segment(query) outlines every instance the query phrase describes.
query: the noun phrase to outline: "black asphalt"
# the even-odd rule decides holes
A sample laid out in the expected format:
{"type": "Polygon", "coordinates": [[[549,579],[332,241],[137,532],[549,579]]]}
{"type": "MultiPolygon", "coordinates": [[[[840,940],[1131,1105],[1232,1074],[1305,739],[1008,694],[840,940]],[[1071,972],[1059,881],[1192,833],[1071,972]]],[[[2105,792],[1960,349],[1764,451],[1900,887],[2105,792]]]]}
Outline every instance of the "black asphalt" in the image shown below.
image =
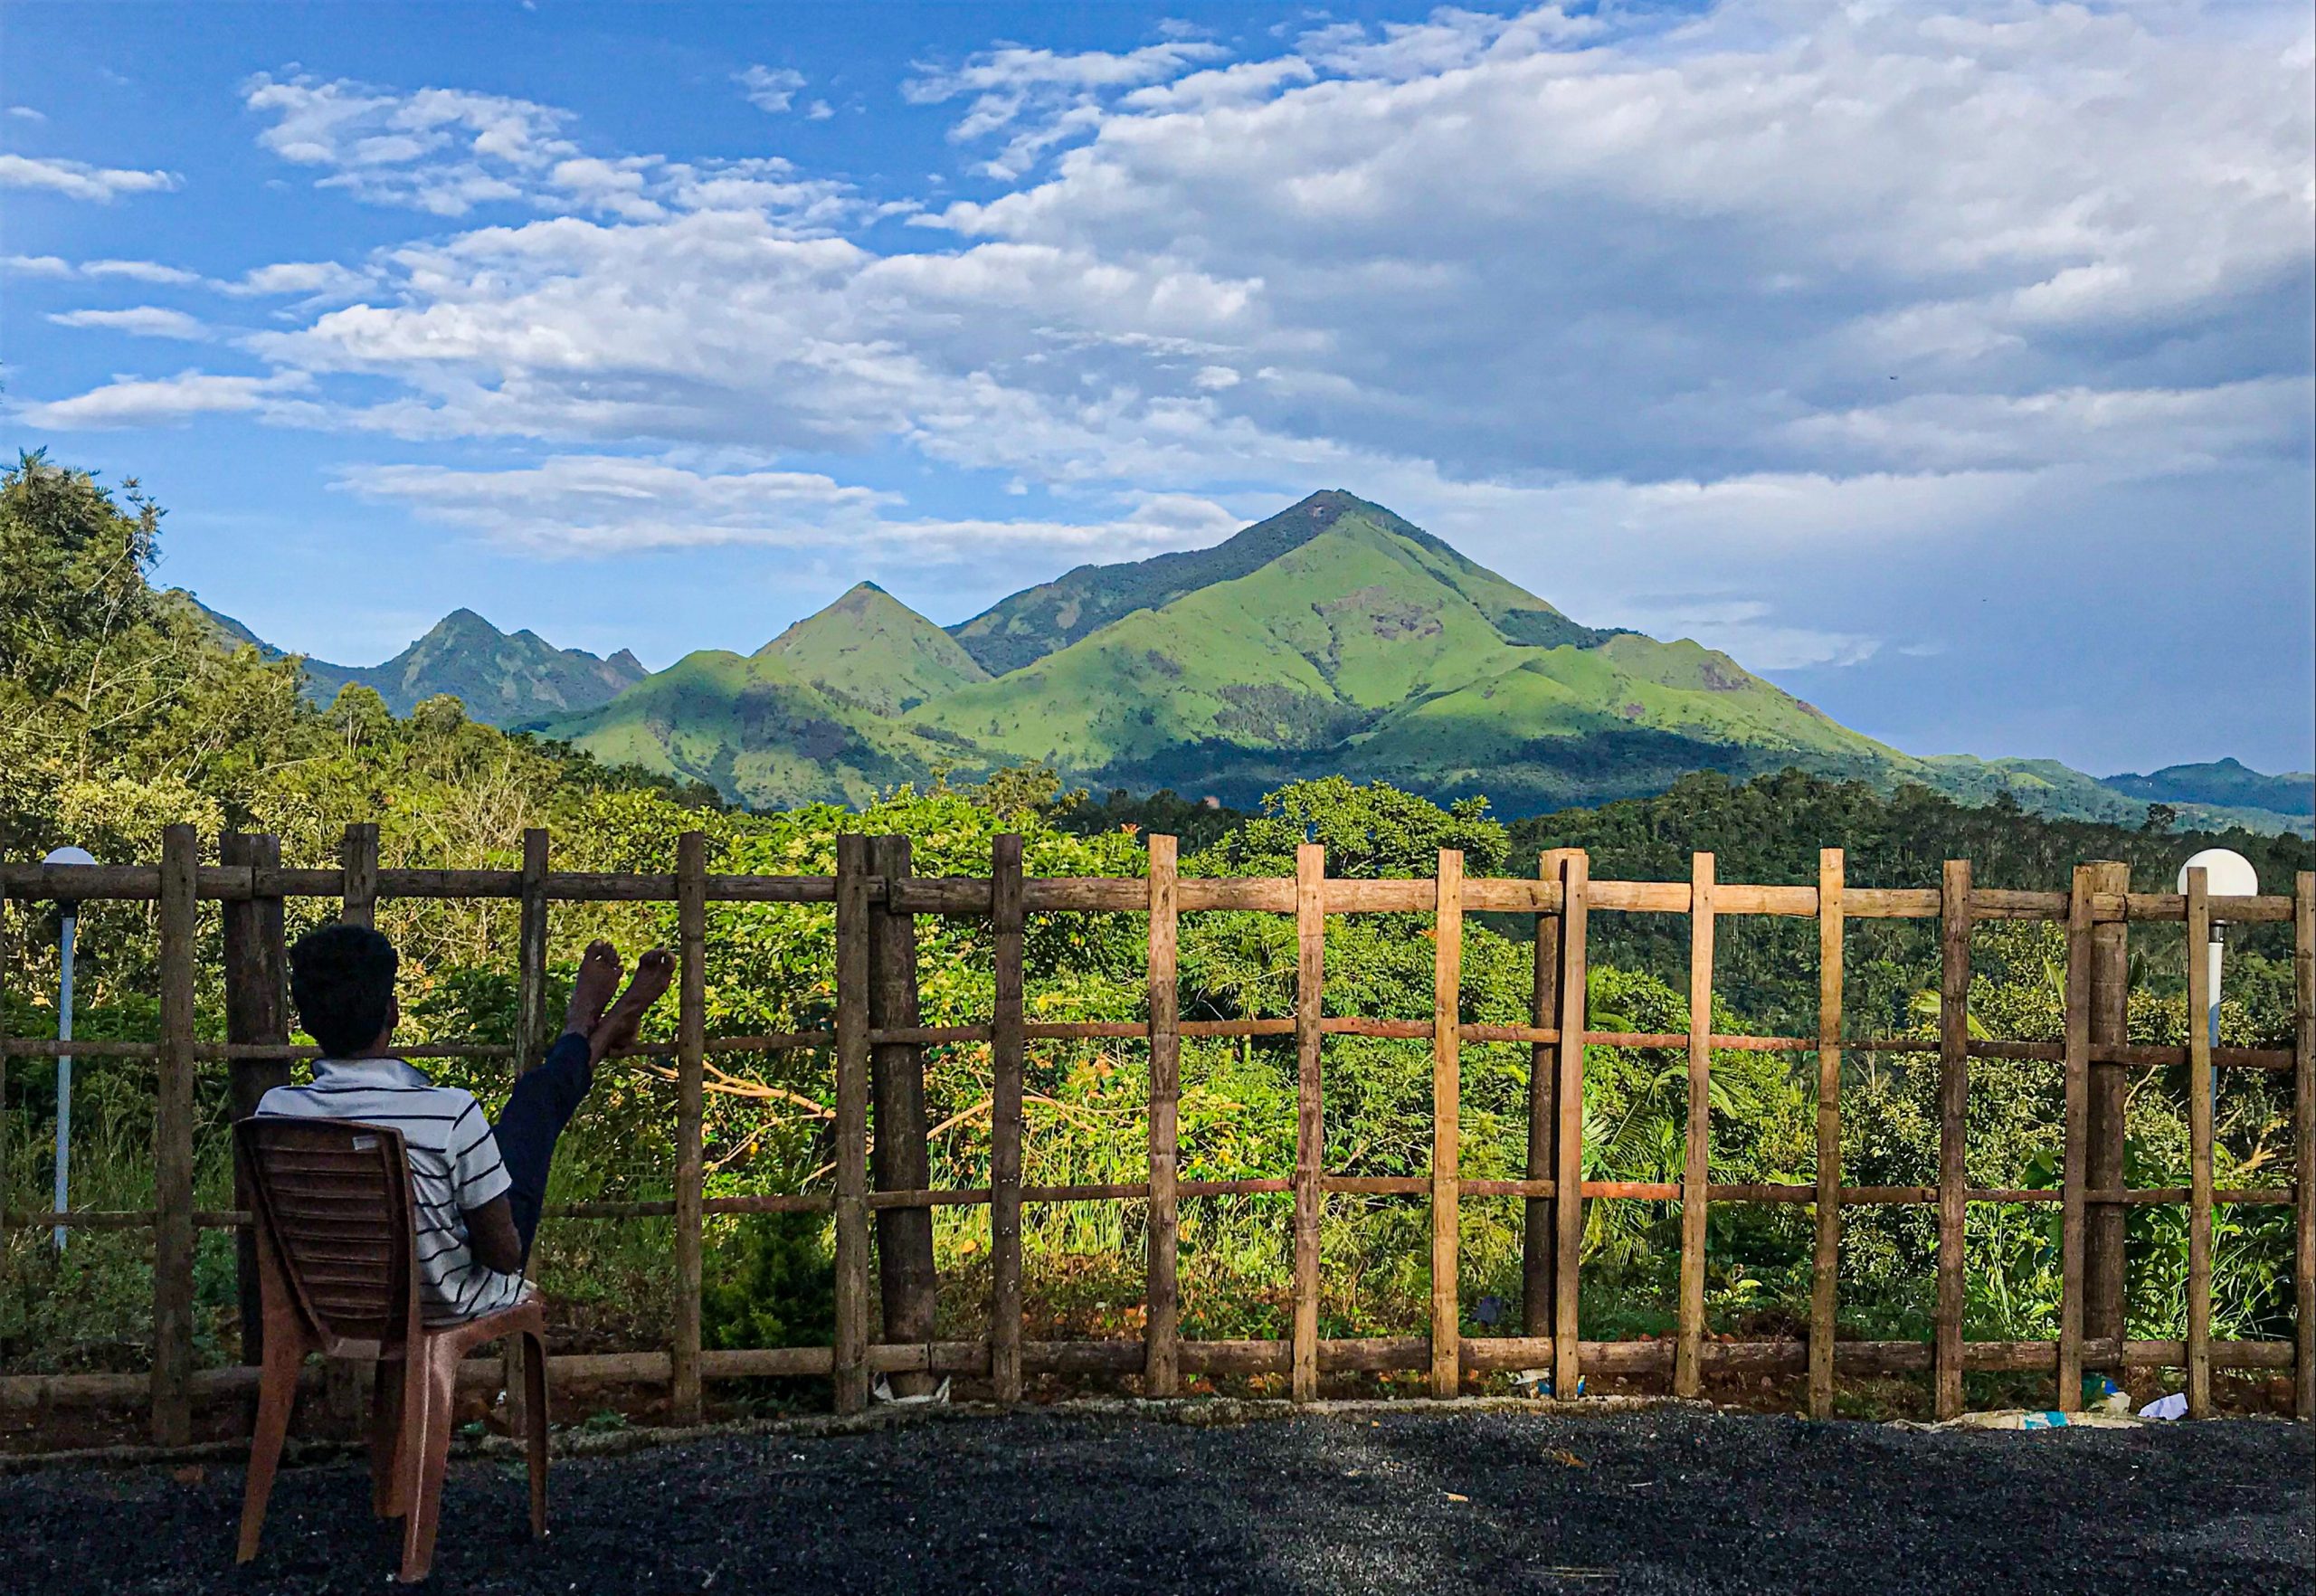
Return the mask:
{"type": "MultiPolygon", "coordinates": [[[[1934,1434],[1670,1408],[1587,1417],[1409,1405],[1222,1425],[1068,1411],[915,1423],[852,1433],[724,1435],[554,1464],[552,1538],[528,1542],[520,1465],[498,1458],[454,1464],[432,1589],[448,1592],[2308,1592],[2316,1587],[2316,1428],[2283,1422],[2228,1421],[2132,1430],[1934,1434]]],[[[260,1560],[238,1571],[230,1563],[241,1487],[238,1465],[53,1469],[0,1477],[0,1570],[21,1592],[380,1591],[394,1567],[394,1529],[368,1519],[366,1473],[343,1460],[282,1474],[260,1560]]]]}

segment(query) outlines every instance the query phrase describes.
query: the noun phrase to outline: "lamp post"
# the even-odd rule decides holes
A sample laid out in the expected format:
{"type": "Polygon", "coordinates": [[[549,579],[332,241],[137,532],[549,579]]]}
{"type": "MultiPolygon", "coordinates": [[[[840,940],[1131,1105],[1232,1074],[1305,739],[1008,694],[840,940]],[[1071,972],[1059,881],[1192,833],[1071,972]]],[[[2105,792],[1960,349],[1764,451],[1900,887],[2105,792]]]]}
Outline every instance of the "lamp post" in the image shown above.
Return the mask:
{"type": "MultiPolygon", "coordinates": [[[[53,1211],[60,1215],[69,1211],[69,1153],[72,1060],[69,1052],[62,1052],[57,1064],[53,1211]]],[[[60,952],[59,1041],[69,1043],[72,1038],[73,976],[78,901],[70,898],[57,899],[61,913],[60,952]]],[[[45,865],[90,866],[97,862],[90,853],[77,847],[64,847],[51,851],[43,861],[45,865]]],[[[66,1248],[68,1230],[61,1222],[52,1230],[53,1246],[60,1253],[66,1248]]]]}
{"type": "MultiPolygon", "coordinates": [[[[2213,897],[2253,897],[2259,893],[2255,868],[2242,855],[2226,849],[2208,849],[2197,852],[2183,864],[2178,875],[2178,891],[2187,893],[2190,871],[2204,869],[2207,894],[2213,897]]],[[[2224,923],[2215,916],[2210,922],[2208,950],[2207,1028],[2210,1043],[2216,1048],[2219,1040],[2219,1017],[2224,943],[2224,923]]]]}

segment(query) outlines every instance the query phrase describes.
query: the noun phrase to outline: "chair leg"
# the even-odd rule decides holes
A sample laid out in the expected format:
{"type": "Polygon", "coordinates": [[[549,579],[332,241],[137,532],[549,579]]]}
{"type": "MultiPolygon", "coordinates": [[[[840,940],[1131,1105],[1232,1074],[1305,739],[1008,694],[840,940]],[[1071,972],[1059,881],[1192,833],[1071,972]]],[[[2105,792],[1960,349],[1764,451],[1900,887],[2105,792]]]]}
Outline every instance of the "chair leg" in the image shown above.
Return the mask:
{"type": "Polygon", "coordinates": [[[256,1555],[271,1489],[290,1419],[304,1347],[295,1337],[275,1331],[266,1337],[256,1417],[247,1469],[244,1504],[236,1561],[246,1563],[256,1555]]]}
{"type": "Polygon", "coordinates": [[[457,1353],[453,1347],[446,1357],[441,1350],[451,1345],[447,1339],[428,1338],[419,1354],[424,1366],[422,1424],[409,1439],[412,1456],[404,1477],[412,1479],[413,1492],[405,1525],[403,1561],[399,1579],[406,1583],[425,1580],[431,1570],[453,1425],[457,1353]]]}
{"type": "Polygon", "coordinates": [[[546,1489],[548,1421],[545,1346],[542,1337],[527,1332],[522,1335],[527,1438],[532,1534],[536,1539],[546,1535],[546,1489]]]}
{"type": "Polygon", "coordinates": [[[368,1447],[373,1478],[374,1515],[385,1520],[401,1516],[406,1509],[401,1504],[400,1484],[406,1384],[404,1365],[380,1365],[375,1377],[368,1447]]]}

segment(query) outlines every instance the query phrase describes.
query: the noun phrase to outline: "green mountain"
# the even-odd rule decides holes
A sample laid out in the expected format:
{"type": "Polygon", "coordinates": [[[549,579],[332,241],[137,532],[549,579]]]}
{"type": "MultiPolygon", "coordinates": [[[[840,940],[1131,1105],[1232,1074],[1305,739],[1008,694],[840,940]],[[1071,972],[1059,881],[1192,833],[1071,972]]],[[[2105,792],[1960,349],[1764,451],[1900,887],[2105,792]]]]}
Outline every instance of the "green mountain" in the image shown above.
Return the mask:
{"type": "Polygon", "coordinates": [[[839,698],[880,716],[897,715],[961,686],[989,679],[989,673],[950,636],[872,584],[864,582],[817,613],[793,624],[759,651],[759,658],[776,654],[785,659],[798,675],[839,698]]]}
{"type": "Polygon", "coordinates": [[[1194,592],[1248,576],[1327,532],[1347,515],[1385,531],[1487,615],[1508,641],[1548,646],[1564,641],[1589,646],[1613,633],[1583,627],[1390,511],[1339,490],[1325,490],[1242,531],[1214,548],[1163,555],[1133,564],[1078,566],[1055,581],[1025,590],[951,630],[959,642],[992,674],[1005,674],[1068,646],[1138,609],[1157,609],[1194,592]]]}
{"type": "Polygon", "coordinates": [[[549,721],[541,728],[547,736],[572,742],[603,760],[710,783],[727,797],[761,810],[823,801],[859,804],[896,784],[924,776],[944,751],[934,739],[904,730],[887,718],[804,677],[786,655],[768,648],[749,658],[722,651],[698,651],[595,708],[549,721]]]}
{"type": "Polygon", "coordinates": [[[1701,644],[1584,626],[1381,507],[1334,491],[1318,493],[1211,549],[1076,571],[1014,595],[947,632],[866,583],[749,656],[699,652],[597,707],[546,720],[542,728],[603,757],[712,783],[730,797],[761,807],[817,799],[855,803],[894,783],[1039,761],[1089,786],[1180,792],[1246,806],[1285,780],[1338,771],[1443,798],[1481,792],[1512,815],[1661,793],[1685,773],[1708,768],[1742,778],[1790,766],[1892,786],[1909,780],[1977,803],[2008,794],[2030,811],[2140,824],[2147,802],[2053,761],[1919,758],[1862,736],[1701,644]]]}
{"type": "MultiPolygon", "coordinates": [[[[318,703],[328,703],[348,684],[372,687],[396,715],[407,715],[418,702],[442,693],[458,697],[473,720],[509,727],[603,704],[650,674],[631,652],[622,649],[607,660],[584,651],[555,648],[528,630],[505,634],[471,610],[457,609],[393,659],[375,667],[349,667],[308,658],[303,661],[307,695],[318,703]]],[[[225,647],[253,646],[269,658],[283,658],[284,651],[263,641],[243,624],[185,594],[225,647]]]]}

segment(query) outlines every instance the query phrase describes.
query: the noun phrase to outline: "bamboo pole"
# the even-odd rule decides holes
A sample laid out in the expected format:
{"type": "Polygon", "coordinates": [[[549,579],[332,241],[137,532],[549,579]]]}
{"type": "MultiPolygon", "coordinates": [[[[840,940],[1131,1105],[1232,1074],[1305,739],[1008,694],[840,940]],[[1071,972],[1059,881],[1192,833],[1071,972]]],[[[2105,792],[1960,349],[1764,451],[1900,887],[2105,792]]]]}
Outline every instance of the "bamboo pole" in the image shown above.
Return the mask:
{"type": "Polygon", "coordinates": [[[198,835],[191,825],[175,824],[164,828],[158,908],[161,1046],[154,1130],[156,1209],[153,1287],[152,1432],[156,1445],[176,1446],[189,1442],[194,1294],[194,1157],[195,923],[195,874],[199,858],[198,835]]]}
{"type": "MultiPolygon", "coordinates": [[[[2096,1191],[2123,1185],[2128,1075],[2126,1066],[2101,1058],[2100,1048],[2128,1044],[2128,926],[2122,919],[2097,920],[2094,908],[2100,895],[2126,896],[2131,869],[2126,861],[2093,860],[2093,919],[2090,985],[2090,1041],[2085,1148],[2086,1186],[2096,1191]]],[[[2083,1334],[2086,1340],[2121,1338],[2126,1330],[2125,1215],[2112,1205],[2092,1205],[2086,1218],[2083,1280],[2083,1334]]]]}
{"type": "Polygon", "coordinates": [[[2210,1416],[2210,1335],[2213,1195],[2213,1085],[2207,1016],[2212,999],[2208,957],[2210,918],[2207,872],[2199,868],[2188,871],[2186,955],[2187,959],[2190,1170],[2190,1220],[2187,1316],[2188,1417],[2199,1420],[2210,1416]]]}
{"type": "Polygon", "coordinates": [[[678,1080],[674,1236],[675,1265],[675,1318],[669,1347],[671,1375],[670,1416],[678,1426],[698,1423],[702,1401],[700,1372],[704,1172],[704,1074],[706,1017],[706,834],[690,831],[679,834],[677,852],[677,898],[679,949],[678,1080]]]}
{"type": "MultiPolygon", "coordinates": [[[[288,1034],[284,906],[280,898],[254,897],[223,904],[222,942],[228,1044],[287,1044],[288,1034]]],[[[242,1362],[252,1365],[262,1362],[262,1319],[253,1230],[243,1230],[235,1237],[236,1277],[242,1362]]],[[[233,1058],[228,1066],[230,1112],[234,1121],[252,1116],[267,1090],[289,1083],[291,1067],[286,1055],[233,1058]]],[[[221,835],[218,850],[222,864],[256,869],[277,867],[280,860],[279,838],[233,831],[221,835]]],[[[235,1207],[246,1210],[253,1201],[237,1159],[234,1173],[235,1207]]]]}
{"type": "MultiPolygon", "coordinates": [[[[1556,1053],[1559,1009],[1560,917],[1539,911],[1533,921],[1531,1021],[1539,1032],[1551,1031],[1553,1040],[1531,1042],[1529,1064],[1526,1174],[1533,1181],[1552,1181],[1556,1166],[1556,1053]]],[[[1533,1197],[1523,1202],[1523,1317],[1524,1329],[1531,1337],[1549,1337],[1552,1333],[1555,1236],[1552,1198],[1533,1197]]],[[[1558,894],[1566,850],[1550,850],[1539,855],[1538,885],[1558,894]]]]}
{"type": "Polygon", "coordinates": [[[1324,903],[1324,850],[1320,844],[1298,845],[1296,901],[1298,959],[1295,1016],[1297,1063],[1297,1132],[1294,1193],[1291,1397],[1299,1402],[1317,1397],[1317,1358],[1324,1135],[1321,1019],[1323,1011],[1324,903]]]}
{"type": "Polygon", "coordinates": [[[1177,839],[1154,833],[1147,839],[1149,909],[1147,973],[1149,1019],[1148,1196],[1144,1395],[1156,1399],[1172,1398],[1179,1392],[1179,1157],[1178,1144],[1181,1041],[1179,1028],[1177,839]]]}
{"type": "MultiPolygon", "coordinates": [[[[517,1028],[510,1072],[516,1078],[542,1063],[548,1045],[546,963],[549,911],[546,888],[550,857],[550,835],[546,828],[528,828],[524,831],[518,902],[517,1028]]],[[[525,1434],[527,1393],[520,1337],[507,1336],[501,1349],[507,1423],[511,1434],[525,1434]]]]}
{"type": "Polygon", "coordinates": [[[2295,1407],[2299,1419],[2316,1421],[2316,871],[2301,871],[2296,877],[2294,964],[2296,1074],[2294,1100],[2295,1276],[2295,1407]]]}
{"type": "Polygon", "coordinates": [[[1821,849],[1818,891],[1819,992],[1814,1236],[1808,1371],[1810,1414],[1818,1420],[1833,1416],[1839,1248],[1842,1228],[1839,1190],[1841,1157],[1840,1096],[1845,963],[1845,856],[1840,848],[1821,849]]]}
{"type": "Polygon", "coordinates": [[[836,911],[835,1192],[834,1325],[832,1355],[835,1411],[843,1415],[864,1411],[868,1399],[868,1258],[867,1123],[868,1111],[870,945],[868,837],[848,832],[838,837],[836,911]]]}
{"type": "Polygon", "coordinates": [[[1443,849],[1438,854],[1436,879],[1433,1069],[1433,1126],[1431,1167],[1430,1387],[1435,1398],[1454,1398],[1460,1386],[1459,1331],[1459,1211],[1460,987],[1463,935],[1461,896],[1464,860],[1461,851],[1443,849]]]}
{"type": "MultiPolygon", "coordinates": [[[[920,1015],[915,916],[890,907],[891,885],[912,875],[912,844],[907,835],[887,834],[869,842],[868,866],[873,877],[887,884],[887,903],[868,907],[870,1071],[874,1128],[872,1183],[878,1190],[914,1190],[932,1184],[922,1046],[901,1041],[878,1043],[878,1031],[904,1031],[917,1026],[920,1015]]],[[[906,1344],[928,1343],[934,1337],[937,1287],[932,1214],[926,1208],[878,1209],[876,1225],[883,1342],[906,1344]]],[[[891,1390],[901,1398],[928,1394],[935,1386],[930,1372],[900,1371],[892,1375],[891,1390]]]]}
{"type": "Polygon", "coordinates": [[[1009,833],[993,839],[991,906],[994,962],[994,1008],[992,1168],[992,1295],[990,1335],[992,1381],[997,1401],[1009,1404],[1019,1401],[1022,1392],[1022,1331],[1021,1182],[1023,1154],[1025,1044],[1023,1010],[1024,909],[1021,837],[1009,833]]]}
{"type": "Polygon", "coordinates": [[[1586,941],[1588,915],[1589,857],[1582,850],[1570,850],[1562,860],[1562,912],[1559,990],[1561,1003],[1556,1083],[1555,1194],[1555,1283],[1553,1296],[1554,1392],[1564,1401],[1579,1395],[1580,1383],[1580,1306],[1581,1240],[1583,1231],[1582,1185],[1583,1037],[1588,1014],[1586,941]]]}
{"type": "Polygon", "coordinates": [[[1962,1410],[1962,1337],[1964,1302],[1965,1148],[1969,1045],[1968,1019],[1971,924],[1970,863],[1967,860],[1944,862],[1940,935],[1941,953],[1940,1068],[1938,1088],[1940,1122],[1933,1410],[1939,1419],[1951,1418],[1962,1410]]]}
{"type": "Polygon", "coordinates": [[[1682,1244],[1679,1270],[1675,1395],[1694,1398],[1701,1392],[1709,1168],[1711,1008],[1713,989],[1714,856],[1707,851],[1693,854],[1686,1116],[1682,1202],[1682,1244]]]}
{"type": "Polygon", "coordinates": [[[2094,926],[2091,918],[2092,902],[2098,884],[2095,866],[2079,865],[2074,869],[2067,929],[2067,961],[2064,995],[2064,1118],[2061,1309],[2055,1408],[2064,1413],[2081,1410],[2084,1315],[2087,1173],[2094,926]]]}

